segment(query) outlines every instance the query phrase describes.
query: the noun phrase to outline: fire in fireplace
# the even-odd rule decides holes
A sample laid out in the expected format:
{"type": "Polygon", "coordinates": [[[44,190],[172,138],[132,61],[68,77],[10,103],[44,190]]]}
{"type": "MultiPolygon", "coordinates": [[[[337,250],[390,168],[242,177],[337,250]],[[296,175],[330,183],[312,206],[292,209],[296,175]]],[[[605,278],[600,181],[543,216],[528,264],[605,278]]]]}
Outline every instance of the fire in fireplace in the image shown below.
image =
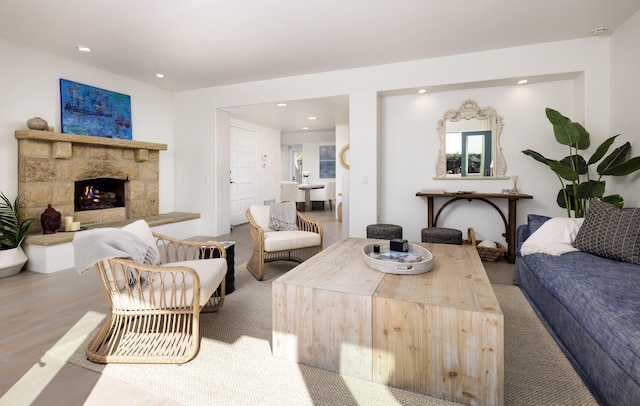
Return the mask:
{"type": "Polygon", "coordinates": [[[125,180],[106,178],[99,178],[79,181],[75,181],[75,211],[107,209],[125,206],[125,180]]]}

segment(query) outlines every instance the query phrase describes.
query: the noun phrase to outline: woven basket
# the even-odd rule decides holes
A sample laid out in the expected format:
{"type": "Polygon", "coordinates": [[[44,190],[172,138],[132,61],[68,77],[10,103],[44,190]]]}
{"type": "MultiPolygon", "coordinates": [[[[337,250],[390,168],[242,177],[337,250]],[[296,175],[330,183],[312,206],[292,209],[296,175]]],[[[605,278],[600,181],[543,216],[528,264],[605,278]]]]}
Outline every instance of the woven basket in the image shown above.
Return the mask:
{"type": "Polygon", "coordinates": [[[479,241],[476,241],[475,231],[472,227],[468,227],[468,238],[462,242],[467,245],[471,245],[475,246],[482,261],[494,262],[507,250],[500,242],[495,242],[497,248],[478,246],[479,241]]]}

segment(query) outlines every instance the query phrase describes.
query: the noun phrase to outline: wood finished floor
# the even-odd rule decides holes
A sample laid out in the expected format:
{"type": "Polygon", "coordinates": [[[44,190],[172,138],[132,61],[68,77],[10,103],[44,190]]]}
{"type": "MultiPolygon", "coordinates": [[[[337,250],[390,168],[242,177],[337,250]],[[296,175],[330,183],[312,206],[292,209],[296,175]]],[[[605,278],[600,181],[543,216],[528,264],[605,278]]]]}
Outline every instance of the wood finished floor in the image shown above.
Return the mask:
{"type": "MultiPolygon", "coordinates": [[[[81,275],[71,269],[50,274],[46,274],[24,271],[17,275],[0,279],[0,350],[0,394],[4,395],[14,384],[34,366],[42,366],[45,353],[79,320],[89,311],[109,313],[96,273],[91,272],[81,275]]],[[[172,400],[149,393],[115,379],[65,363],[38,395],[32,405],[88,405],[119,404],[176,405],[172,400]]],[[[210,239],[236,241],[235,252],[235,265],[245,263],[251,255],[251,239],[248,224],[235,226],[229,234],[218,236],[195,236],[210,239]]],[[[310,218],[320,221],[323,225],[325,248],[341,239],[342,224],[335,219],[332,211],[318,211],[304,213],[310,218]]],[[[489,278],[493,284],[512,284],[513,265],[501,260],[494,263],[484,263],[489,278]]]]}

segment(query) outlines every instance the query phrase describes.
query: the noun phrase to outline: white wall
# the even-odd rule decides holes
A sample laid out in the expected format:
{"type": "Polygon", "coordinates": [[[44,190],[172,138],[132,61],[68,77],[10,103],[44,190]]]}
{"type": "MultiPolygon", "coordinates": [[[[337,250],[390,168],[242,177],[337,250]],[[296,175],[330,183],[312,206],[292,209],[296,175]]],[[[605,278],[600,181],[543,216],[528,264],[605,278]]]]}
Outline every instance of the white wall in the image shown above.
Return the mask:
{"type": "MultiPolygon", "coordinates": [[[[435,134],[436,119],[448,108],[457,107],[464,99],[473,98],[481,105],[492,105],[503,116],[505,123],[503,145],[509,173],[519,173],[521,190],[536,197],[533,201],[520,202],[518,222],[523,222],[527,212],[556,213],[547,191],[556,187],[544,168],[518,151],[525,148],[558,153],[553,142],[547,143],[549,132],[541,107],[553,106],[585,124],[595,144],[610,134],[621,132],[620,141],[631,141],[638,155],[638,118],[634,101],[640,86],[634,76],[640,69],[637,50],[640,13],[636,13],[611,37],[596,37],[338,71],[187,91],[174,94],[105,72],[0,40],[0,109],[0,190],[13,197],[17,190],[17,142],[14,137],[14,130],[24,129],[26,120],[38,114],[60,129],[60,114],[58,80],[64,78],[131,95],[134,140],[167,143],[169,150],[161,153],[160,178],[160,211],[186,211],[202,213],[194,234],[225,234],[229,228],[229,117],[218,110],[224,107],[349,94],[351,116],[349,134],[351,169],[347,174],[351,202],[347,215],[350,235],[363,237],[366,225],[377,221],[393,221],[393,207],[384,193],[394,189],[397,203],[415,221],[425,221],[426,207],[414,193],[429,182],[434,170],[436,154],[422,141],[419,159],[407,160],[404,152],[396,156],[383,151],[394,137],[418,140],[416,129],[406,135],[388,131],[404,126],[388,114],[411,105],[410,99],[380,100],[380,114],[372,101],[381,91],[456,84],[468,90],[420,99],[424,102],[433,100],[434,106],[415,107],[415,115],[427,113],[429,117],[408,116],[424,134],[435,134]],[[547,90],[542,84],[529,87],[479,90],[478,84],[486,81],[563,73],[578,72],[580,78],[572,83],[551,83],[547,90]],[[401,187],[385,180],[400,168],[413,171],[411,184],[401,187]],[[529,97],[536,103],[510,103],[529,97]],[[199,198],[194,200],[193,190],[198,190],[199,198]],[[215,180],[204,185],[204,178],[215,180]],[[513,131],[516,125],[523,131],[513,131]]],[[[637,174],[614,184],[630,205],[640,205],[637,174]]],[[[465,189],[494,189],[492,185],[481,182],[465,189]]],[[[461,224],[471,224],[474,214],[460,214],[461,224]]],[[[417,226],[403,224],[412,234],[417,226]]],[[[447,185],[462,190],[462,186],[447,185]]]]}
{"type": "MultiPolygon", "coordinates": [[[[513,185],[511,179],[455,180],[433,180],[440,144],[435,124],[449,109],[458,109],[464,100],[472,99],[481,107],[494,107],[503,120],[504,125],[501,138],[501,145],[507,166],[507,176],[519,174],[518,188],[523,193],[533,195],[535,199],[519,201],[519,218],[522,222],[528,213],[544,213],[550,215],[564,215],[564,211],[555,204],[555,197],[561,186],[554,174],[544,165],[521,153],[525,149],[533,149],[548,157],[562,159],[564,151],[558,152],[552,129],[545,116],[544,109],[550,106],[569,116],[573,116],[574,80],[559,81],[433,93],[385,97],[381,98],[381,196],[380,213],[384,222],[402,225],[404,238],[419,242],[421,229],[427,226],[427,199],[414,196],[420,189],[469,190],[499,194],[503,188],[511,189],[513,185]]],[[[499,213],[483,202],[463,200],[448,207],[439,218],[438,226],[459,228],[466,237],[467,227],[473,227],[479,239],[487,238],[504,243],[504,225],[499,213]]],[[[507,200],[494,202],[507,214],[507,200]]],[[[436,205],[444,203],[445,199],[436,199],[436,205]]]]}
{"type": "MultiPolygon", "coordinates": [[[[611,40],[611,98],[612,102],[611,107],[612,114],[610,135],[622,134],[614,145],[618,146],[627,141],[632,144],[632,156],[640,156],[640,114],[638,114],[638,96],[640,92],[640,81],[636,80],[640,70],[640,54],[639,50],[640,38],[640,12],[637,12],[619,28],[614,33],[611,40]]],[[[621,181],[620,179],[608,177],[607,184],[611,189],[610,191],[619,193],[624,197],[626,207],[640,207],[640,173],[636,172],[621,181]],[[629,188],[630,184],[635,186],[629,188]]]]}
{"type": "MultiPolygon", "coordinates": [[[[524,222],[527,213],[543,211],[554,215],[553,200],[549,201],[548,191],[557,187],[553,178],[535,180],[529,175],[539,173],[544,177],[549,176],[538,163],[520,153],[522,149],[528,148],[560,153],[549,139],[550,134],[543,107],[554,106],[579,120],[583,118],[594,139],[602,139],[610,127],[609,68],[609,41],[606,36],[505,49],[439,58],[307,75],[181,92],[177,97],[177,128],[189,127],[192,115],[181,113],[195,109],[215,120],[215,108],[348,94],[350,98],[350,115],[349,136],[351,168],[349,172],[349,236],[364,236],[367,223],[391,221],[391,209],[385,206],[384,188],[391,187],[383,180],[387,171],[396,171],[396,167],[411,171],[413,180],[424,173],[422,181],[396,187],[394,195],[399,205],[417,221],[425,222],[426,206],[414,195],[434,173],[435,154],[424,145],[411,149],[419,152],[419,159],[406,159],[406,153],[391,155],[384,152],[389,137],[407,137],[403,134],[385,132],[377,125],[386,119],[382,108],[395,108],[381,100],[379,113],[377,95],[382,92],[402,89],[456,84],[467,89],[446,95],[430,110],[430,117],[407,117],[427,134],[435,134],[436,122],[447,108],[457,108],[464,99],[473,98],[481,105],[492,105],[503,116],[505,123],[503,148],[510,173],[518,173],[521,177],[520,188],[535,197],[534,201],[520,203],[518,222],[524,222]],[[495,80],[567,73],[577,73],[579,78],[571,83],[551,83],[548,90],[542,85],[501,90],[491,89],[481,90],[483,82],[495,80]],[[556,85],[561,92],[559,96],[554,95],[556,85]]],[[[214,135],[208,132],[191,132],[189,142],[197,144],[214,135]]],[[[201,202],[193,211],[204,212],[212,209],[201,202]]],[[[479,185],[468,189],[495,188],[478,180],[479,185]]],[[[472,224],[473,214],[464,214],[464,224],[472,224]]],[[[218,150],[217,156],[227,155],[227,150],[218,150]]],[[[221,192],[215,199],[229,200],[221,192]]],[[[225,133],[219,132],[215,137],[224,139],[225,133]]],[[[422,114],[424,110],[416,109],[414,114],[422,114]]],[[[446,188],[463,189],[461,185],[446,188]]]]}
{"type": "Polygon", "coordinates": [[[160,151],[160,212],[175,211],[174,192],[174,110],[171,93],[160,89],[28,48],[0,39],[0,112],[0,190],[11,198],[15,197],[17,190],[17,141],[14,135],[14,131],[27,129],[25,121],[34,116],[41,116],[57,131],[61,130],[60,109],[59,78],[63,78],[85,84],[126,94],[131,96],[133,140],[168,144],[168,151],[160,151]]]}

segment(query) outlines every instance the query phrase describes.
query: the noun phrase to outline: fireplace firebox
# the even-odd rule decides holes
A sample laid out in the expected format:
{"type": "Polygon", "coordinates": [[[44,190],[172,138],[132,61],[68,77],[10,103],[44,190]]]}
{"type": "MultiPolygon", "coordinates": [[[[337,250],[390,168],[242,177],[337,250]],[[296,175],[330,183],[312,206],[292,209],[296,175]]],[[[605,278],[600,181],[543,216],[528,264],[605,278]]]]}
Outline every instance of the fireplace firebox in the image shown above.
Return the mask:
{"type": "Polygon", "coordinates": [[[107,209],[121,207],[125,207],[125,181],[120,179],[101,178],[92,179],[77,181],[75,183],[74,193],[75,211],[96,210],[107,209]]]}

